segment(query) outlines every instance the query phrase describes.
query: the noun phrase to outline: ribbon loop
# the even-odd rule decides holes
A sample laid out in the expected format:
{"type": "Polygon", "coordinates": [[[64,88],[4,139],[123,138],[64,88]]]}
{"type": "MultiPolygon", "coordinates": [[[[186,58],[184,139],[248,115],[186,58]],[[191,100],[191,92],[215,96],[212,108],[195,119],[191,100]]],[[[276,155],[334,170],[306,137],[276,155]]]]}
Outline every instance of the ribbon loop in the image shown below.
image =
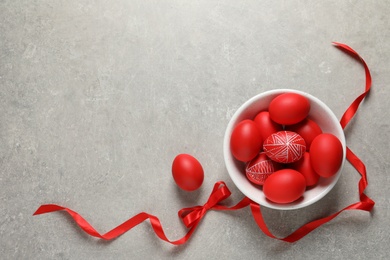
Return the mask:
{"type": "Polygon", "coordinates": [[[208,210],[213,209],[221,201],[227,198],[232,194],[224,182],[220,181],[220,182],[215,183],[214,187],[206,203],[202,206],[196,206],[179,210],[178,214],[179,218],[183,221],[184,225],[188,228],[192,227],[196,223],[201,220],[208,210]]]}

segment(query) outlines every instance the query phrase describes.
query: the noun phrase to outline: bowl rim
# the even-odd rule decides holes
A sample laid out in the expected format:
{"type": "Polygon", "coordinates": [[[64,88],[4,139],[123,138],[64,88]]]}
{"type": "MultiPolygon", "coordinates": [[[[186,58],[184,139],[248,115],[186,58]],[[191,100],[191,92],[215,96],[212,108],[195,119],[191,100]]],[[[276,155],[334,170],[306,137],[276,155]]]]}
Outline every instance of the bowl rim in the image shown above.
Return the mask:
{"type": "Polygon", "coordinates": [[[293,89],[272,89],[274,90],[269,90],[256,95],[246,101],[238,108],[231,118],[227,126],[224,137],[223,149],[225,165],[229,175],[236,187],[246,196],[253,201],[263,206],[274,209],[281,210],[292,210],[302,208],[313,204],[321,199],[330,192],[336,184],[341,174],[346,158],[346,142],[344,132],[339,121],[331,109],[322,101],[309,93],[293,89]],[[236,164],[237,160],[232,155],[230,149],[230,139],[234,126],[238,123],[238,119],[242,114],[245,111],[252,106],[256,102],[266,97],[279,95],[284,93],[294,93],[302,95],[308,98],[311,102],[314,101],[320,108],[324,110],[334,124],[335,128],[333,132],[337,132],[337,136],[342,143],[343,153],[343,158],[341,166],[338,172],[332,177],[330,182],[320,193],[310,200],[301,202],[295,202],[287,204],[278,204],[267,201],[261,200],[249,193],[237,174],[243,174],[237,169],[236,164]]]}

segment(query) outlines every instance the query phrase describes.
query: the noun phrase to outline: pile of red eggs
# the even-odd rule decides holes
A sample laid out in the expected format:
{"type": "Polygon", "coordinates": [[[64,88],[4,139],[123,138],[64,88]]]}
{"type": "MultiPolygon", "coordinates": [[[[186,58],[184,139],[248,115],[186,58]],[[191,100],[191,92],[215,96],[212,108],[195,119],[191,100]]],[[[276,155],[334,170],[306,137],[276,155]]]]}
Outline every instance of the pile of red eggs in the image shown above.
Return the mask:
{"type": "Polygon", "coordinates": [[[290,203],[299,199],[304,193],[307,187],[315,186],[321,177],[326,178],[334,176],[341,167],[343,158],[343,149],[340,140],[332,134],[323,132],[318,124],[308,117],[310,109],[310,101],[302,95],[294,93],[285,93],[279,95],[272,100],[267,111],[261,111],[252,119],[247,119],[238,123],[233,130],[230,141],[231,152],[236,159],[246,164],[245,173],[249,181],[263,189],[264,194],[269,201],[282,204],[290,203]]]}

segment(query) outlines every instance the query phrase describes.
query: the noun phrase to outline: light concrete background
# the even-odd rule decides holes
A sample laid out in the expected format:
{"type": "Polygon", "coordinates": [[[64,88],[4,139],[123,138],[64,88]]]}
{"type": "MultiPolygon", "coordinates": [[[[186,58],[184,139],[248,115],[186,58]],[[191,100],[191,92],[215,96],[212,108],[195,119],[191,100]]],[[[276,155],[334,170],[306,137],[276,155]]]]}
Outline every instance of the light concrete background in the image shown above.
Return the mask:
{"type": "MultiPolygon", "coordinates": [[[[390,237],[389,141],[390,28],[389,21],[390,6],[388,1],[214,1],[210,0],[190,1],[124,0],[112,1],[25,1],[1,0],[0,6],[0,254],[2,259],[270,259],[388,259],[390,237]],[[33,212],[43,203],[56,203],[69,207],[81,214],[99,231],[104,233],[139,212],[146,211],[159,217],[169,239],[179,239],[186,231],[176,214],[179,209],[205,203],[216,180],[224,180],[233,192],[229,204],[234,204],[244,196],[232,184],[225,168],[222,150],[224,131],[233,113],[244,101],[261,92],[277,88],[292,88],[308,92],[324,101],[339,119],[348,106],[364,90],[364,71],[362,65],[330,44],[333,40],[348,44],[364,57],[372,71],[373,90],[346,131],[347,144],[366,164],[370,183],[366,193],[377,202],[372,214],[356,211],[347,212],[292,245],[266,237],[257,227],[248,209],[232,212],[208,212],[188,244],[176,247],[158,239],[147,222],[111,242],[104,242],[85,235],[65,213],[55,213],[32,217],[33,212]],[[171,176],[171,162],[178,153],[190,153],[199,159],[205,169],[205,181],[200,190],[192,193],[180,191],[175,185],[171,176]]],[[[284,212],[263,208],[265,219],[274,235],[285,236],[305,223],[336,211],[358,200],[357,183],[360,175],[348,163],[337,185],[328,196],[308,208],[284,212]]]]}

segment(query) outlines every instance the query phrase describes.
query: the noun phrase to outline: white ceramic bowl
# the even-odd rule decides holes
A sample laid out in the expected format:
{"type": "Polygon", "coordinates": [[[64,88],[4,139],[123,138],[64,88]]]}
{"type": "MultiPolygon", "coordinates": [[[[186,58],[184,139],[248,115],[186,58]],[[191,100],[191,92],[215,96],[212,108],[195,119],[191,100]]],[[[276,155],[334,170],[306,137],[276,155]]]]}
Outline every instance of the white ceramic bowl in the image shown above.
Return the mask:
{"type": "Polygon", "coordinates": [[[339,178],[345,161],[346,153],[346,145],[344,133],[339,121],[329,107],[315,97],[305,92],[289,89],[276,89],[259,94],[253,97],[244,103],[235,113],[231,119],[227,127],[224,138],[224,159],[229,174],[233,182],[242,193],[253,201],[270,208],[282,210],[289,210],[303,208],[316,202],[325,196],[334,186],[337,182],[339,178]],[[306,190],[302,198],[292,203],[286,204],[277,204],[267,200],[260,186],[252,184],[247,178],[245,174],[245,164],[236,160],[233,156],[230,149],[230,142],[231,134],[235,126],[244,119],[253,119],[261,111],[268,110],[269,103],[277,96],[283,93],[296,93],[304,96],[310,100],[311,108],[308,117],[316,122],[321,128],[324,133],[330,133],[336,136],[341,141],[343,149],[343,159],[342,164],[338,172],[333,176],[329,178],[323,178],[321,177],[317,185],[306,190]]]}

